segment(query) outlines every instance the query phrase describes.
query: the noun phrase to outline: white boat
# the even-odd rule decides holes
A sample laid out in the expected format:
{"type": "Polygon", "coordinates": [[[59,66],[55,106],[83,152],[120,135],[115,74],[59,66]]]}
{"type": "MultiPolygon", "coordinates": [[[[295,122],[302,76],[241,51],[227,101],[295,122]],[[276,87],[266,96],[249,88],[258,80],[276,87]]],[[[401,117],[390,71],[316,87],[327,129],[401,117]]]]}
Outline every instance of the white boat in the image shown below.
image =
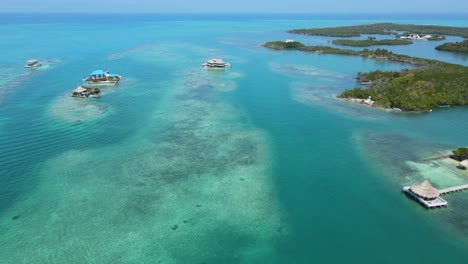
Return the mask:
{"type": "Polygon", "coordinates": [[[25,64],[24,68],[33,68],[42,66],[41,62],[40,64],[39,61],[35,59],[31,59],[31,60],[26,61],[26,66],[25,64]]]}
{"type": "Polygon", "coordinates": [[[112,74],[108,72],[110,71],[104,70],[95,70],[88,76],[83,79],[83,81],[85,81],[89,83],[90,84],[116,84],[120,81],[121,77],[121,76],[117,74],[112,74]]]}
{"type": "Polygon", "coordinates": [[[432,38],[432,36],[431,35],[427,35],[421,36],[418,34],[414,34],[410,33],[412,34],[404,35],[403,35],[399,37],[403,39],[420,40],[426,40],[432,38]]]}
{"type": "Polygon", "coordinates": [[[220,58],[211,58],[206,62],[201,65],[205,68],[227,68],[231,67],[231,64],[227,62],[225,62],[220,58]]]}

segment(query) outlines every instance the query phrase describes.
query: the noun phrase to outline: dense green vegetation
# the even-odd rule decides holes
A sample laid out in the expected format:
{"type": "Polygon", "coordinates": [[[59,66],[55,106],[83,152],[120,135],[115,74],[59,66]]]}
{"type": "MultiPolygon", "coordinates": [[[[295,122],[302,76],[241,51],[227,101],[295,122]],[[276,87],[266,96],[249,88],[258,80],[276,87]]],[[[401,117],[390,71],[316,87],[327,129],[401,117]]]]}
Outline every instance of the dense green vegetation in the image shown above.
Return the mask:
{"type": "Polygon", "coordinates": [[[299,42],[295,41],[291,42],[279,41],[274,41],[272,42],[268,42],[262,45],[264,46],[273,49],[297,49],[305,46],[305,45],[299,42]]]}
{"type": "Polygon", "coordinates": [[[453,42],[445,43],[436,47],[437,50],[449,51],[456,52],[463,52],[467,53],[468,51],[468,40],[465,40],[461,42],[453,42]]]}
{"type": "Polygon", "coordinates": [[[360,98],[364,99],[370,96],[375,100],[375,105],[378,105],[389,108],[398,108],[404,111],[427,111],[441,105],[464,105],[468,104],[468,68],[460,65],[441,64],[430,67],[424,67],[411,70],[405,69],[398,72],[387,72],[375,71],[367,73],[358,73],[358,80],[362,82],[370,82],[371,86],[365,89],[357,88],[348,90],[337,96],[343,98],[360,98]]]}
{"type": "MultiPolygon", "coordinates": [[[[392,108],[398,108],[404,111],[427,111],[440,105],[468,105],[468,67],[432,60],[396,54],[384,49],[370,50],[366,49],[359,51],[344,49],[340,49],[324,46],[298,46],[297,50],[330,54],[348,55],[390,60],[400,62],[409,63],[418,67],[415,69],[406,69],[394,72],[375,71],[367,73],[358,73],[358,81],[371,84],[365,89],[358,87],[346,91],[337,96],[343,98],[358,98],[365,99],[370,95],[375,102],[374,105],[392,108]]],[[[264,47],[270,47],[272,42],[264,43],[264,47]]]]}
{"type": "Polygon", "coordinates": [[[452,151],[453,155],[450,155],[450,157],[456,160],[461,161],[467,159],[468,159],[468,148],[465,147],[461,147],[456,150],[454,150],[452,151]]]}
{"type": "MultiPolygon", "coordinates": [[[[395,54],[390,51],[383,49],[370,50],[366,48],[360,51],[359,50],[341,49],[328,46],[307,46],[297,41],[297,48],[289,48],[310,52],[316,52],[326,54],[335,54],[344,55],[359,56],[372,58],[385,59],[400,62],[407,63],[419,66],[428,65],[432,65],[436,64],[443,63],[438,61],[414,57],[403,55],[395,54]]],[[[268,42],[262,45],[268,48],[277,49],[281,42],[282,41],[275,41],[273,42],[268,42]]]]}
{"type": "Polygon", "coordinates": [[[412,44],[412,41],[407,40],[391,39],[377,40],[373,39],[361,40],[352,40],[342,39],[332,40],[332,44],[347,46],[363,47],[367,47],[375,45],[405,45],[412,44]]]}
{"type": "Polygon", "coordinates": [[[314,35],[338,37],[353,37],[360,36],[363,34],[397,35],[397,31],[405,31],[420,34],[432,34],[447,35],[460,36],[468,38],[468,27],[450,27],[446,26],[424,25],[401,24],[387,23],[376,23],[378,24],[373,24],[350,26],[322,28],[300,29],[296,29],[288,31],[292,33],[310,35],[314,35]]]}
{"type": "Polygon", "coordinates": [[[370,82],[371,86],[366,89],[356,88],[348,90],[339,95],[339,97],[346,98],[366,98],[370,95],[376,101],[376,105],[387,107],[398,108],[404,111],[426,111],[431,109],[440,105],[464,105],[468,104],[468,67],[440,62],[419,65],[423,66],[412,70],[405,69],[398,72],[387,72],[375,71],[367,73],[358,73],[358,80],[362,82],[370,82]]]}

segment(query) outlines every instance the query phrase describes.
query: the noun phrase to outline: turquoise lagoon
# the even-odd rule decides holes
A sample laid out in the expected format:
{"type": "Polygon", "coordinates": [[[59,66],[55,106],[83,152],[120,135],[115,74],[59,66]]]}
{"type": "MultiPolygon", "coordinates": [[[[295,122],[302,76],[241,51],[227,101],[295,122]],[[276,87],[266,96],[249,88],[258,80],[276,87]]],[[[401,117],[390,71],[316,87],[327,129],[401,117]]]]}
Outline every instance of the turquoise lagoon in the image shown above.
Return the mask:
{"type": "MultiPolygon", "coordinates": [[[[326,45],[330,38],[289,35],[287,29],[385,22],[468,26],[465,16],[446,15],[406,17],[402,16],[287,15],[35,15],[1,14],[0,19],[0,47],[3,52],[0,64],[0,247],[1,263],[340,263],[347,261],[366,263],[392,263],[399,261],[418,263],[465,263],[468,256],[468,192],[448,195],[448,208],[428,211],[400,193],[403,186],[428,178],[439,188],[468,182],[468,172],[455,169],[456,164],[448,160],[430,160],[468,143],[467,107],[440,108],[429,114],[404,114],[366,108],[334,99],[337,93],[356,85],[354,77],[358,71],[401,69],[409,65],[353,57],[266,50],[259,45],[267,41],[292,38],[311,45],[326,45]],[[97,99],[72,99],[69,94],[91,70],[102,68],[122,75],[123,79],[116,87],[102,87],[102,97],[97,99]],[[223,71],[203,70],[200,65],[210,57],[221,57],[234,66],[223,71]],[[47,65],[35,70],[22,69],[23,63],[33,57],[47,65]]],[[[416,42],[408,47],[386,47],[395,52],[468,65],[468,56],[433,50],[437,42],[416,42]]]]}

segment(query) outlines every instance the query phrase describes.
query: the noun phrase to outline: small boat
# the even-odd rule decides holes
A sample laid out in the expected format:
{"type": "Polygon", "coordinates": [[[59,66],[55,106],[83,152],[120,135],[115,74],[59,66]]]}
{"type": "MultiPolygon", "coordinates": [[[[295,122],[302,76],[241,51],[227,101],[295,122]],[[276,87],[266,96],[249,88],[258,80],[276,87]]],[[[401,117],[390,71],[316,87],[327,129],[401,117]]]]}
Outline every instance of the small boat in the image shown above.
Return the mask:
{"type": "Polygon", "coordinates": [[[99,97],[100,95],[100,91],[98,88],[94,88],[88,87],[78,86],[78,87],[74,89],[71,93],[71,96],[74,97],[86,98],[91,97],[99,97]]]}
{"type": "Polygon", "coordinates": [[[121,76],[117,74],[112,74],[108,72],[110,71],[104,70],[95,70],[88,76],[83,79],[83,81],[85,81],[89,83],[90,84],[116,84],[120,81],[121,77],[121,76]]]}
{"type": "Polygon", "coordinates": [[[231,67],[231,64],[227,62],[225,62],[220,58],[211,58],[206,62],[201,65],[205,68],[227,68],[231,67]]]}
{"type": "Polygon", "coordinates": [[[38,60],[34,59],[32,59],[27,61],[26,62],[26,66],[25,64],[24,68],[33,68],[42,66],[42,64],[40,64],[38,60]]]}

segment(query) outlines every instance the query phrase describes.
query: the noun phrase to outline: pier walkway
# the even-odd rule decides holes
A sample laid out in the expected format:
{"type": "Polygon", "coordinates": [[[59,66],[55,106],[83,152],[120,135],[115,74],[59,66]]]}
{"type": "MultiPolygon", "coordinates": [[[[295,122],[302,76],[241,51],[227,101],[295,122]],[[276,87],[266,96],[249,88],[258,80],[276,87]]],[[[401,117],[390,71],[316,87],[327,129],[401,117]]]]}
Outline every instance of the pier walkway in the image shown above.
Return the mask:
{"type": "Polygon", "coordinates": [[[442,195],[450,193],[455,192],[466,190],[468,189],[468,184],[464,184],[466,185],[461,185],[448,188],[442,189],[439,190],[439,194],[442,195]]]}
{"type": "MultiPolygon", "coordinates": [[[[419,196],[412,192],[410,186],[404,186],[403,191],[426,208],[438,208],[447,206],[448,202],[440,197],[435,198],[437,199],[429,200],[425,200],[419,196]]],[[[468,190],[468,184],[464,184],[466,185],[461,185],[443,189],[437,190],[439,191],[439,195],[443,195],[455,192],[463,191],[464,190],[468,190]]]]}

